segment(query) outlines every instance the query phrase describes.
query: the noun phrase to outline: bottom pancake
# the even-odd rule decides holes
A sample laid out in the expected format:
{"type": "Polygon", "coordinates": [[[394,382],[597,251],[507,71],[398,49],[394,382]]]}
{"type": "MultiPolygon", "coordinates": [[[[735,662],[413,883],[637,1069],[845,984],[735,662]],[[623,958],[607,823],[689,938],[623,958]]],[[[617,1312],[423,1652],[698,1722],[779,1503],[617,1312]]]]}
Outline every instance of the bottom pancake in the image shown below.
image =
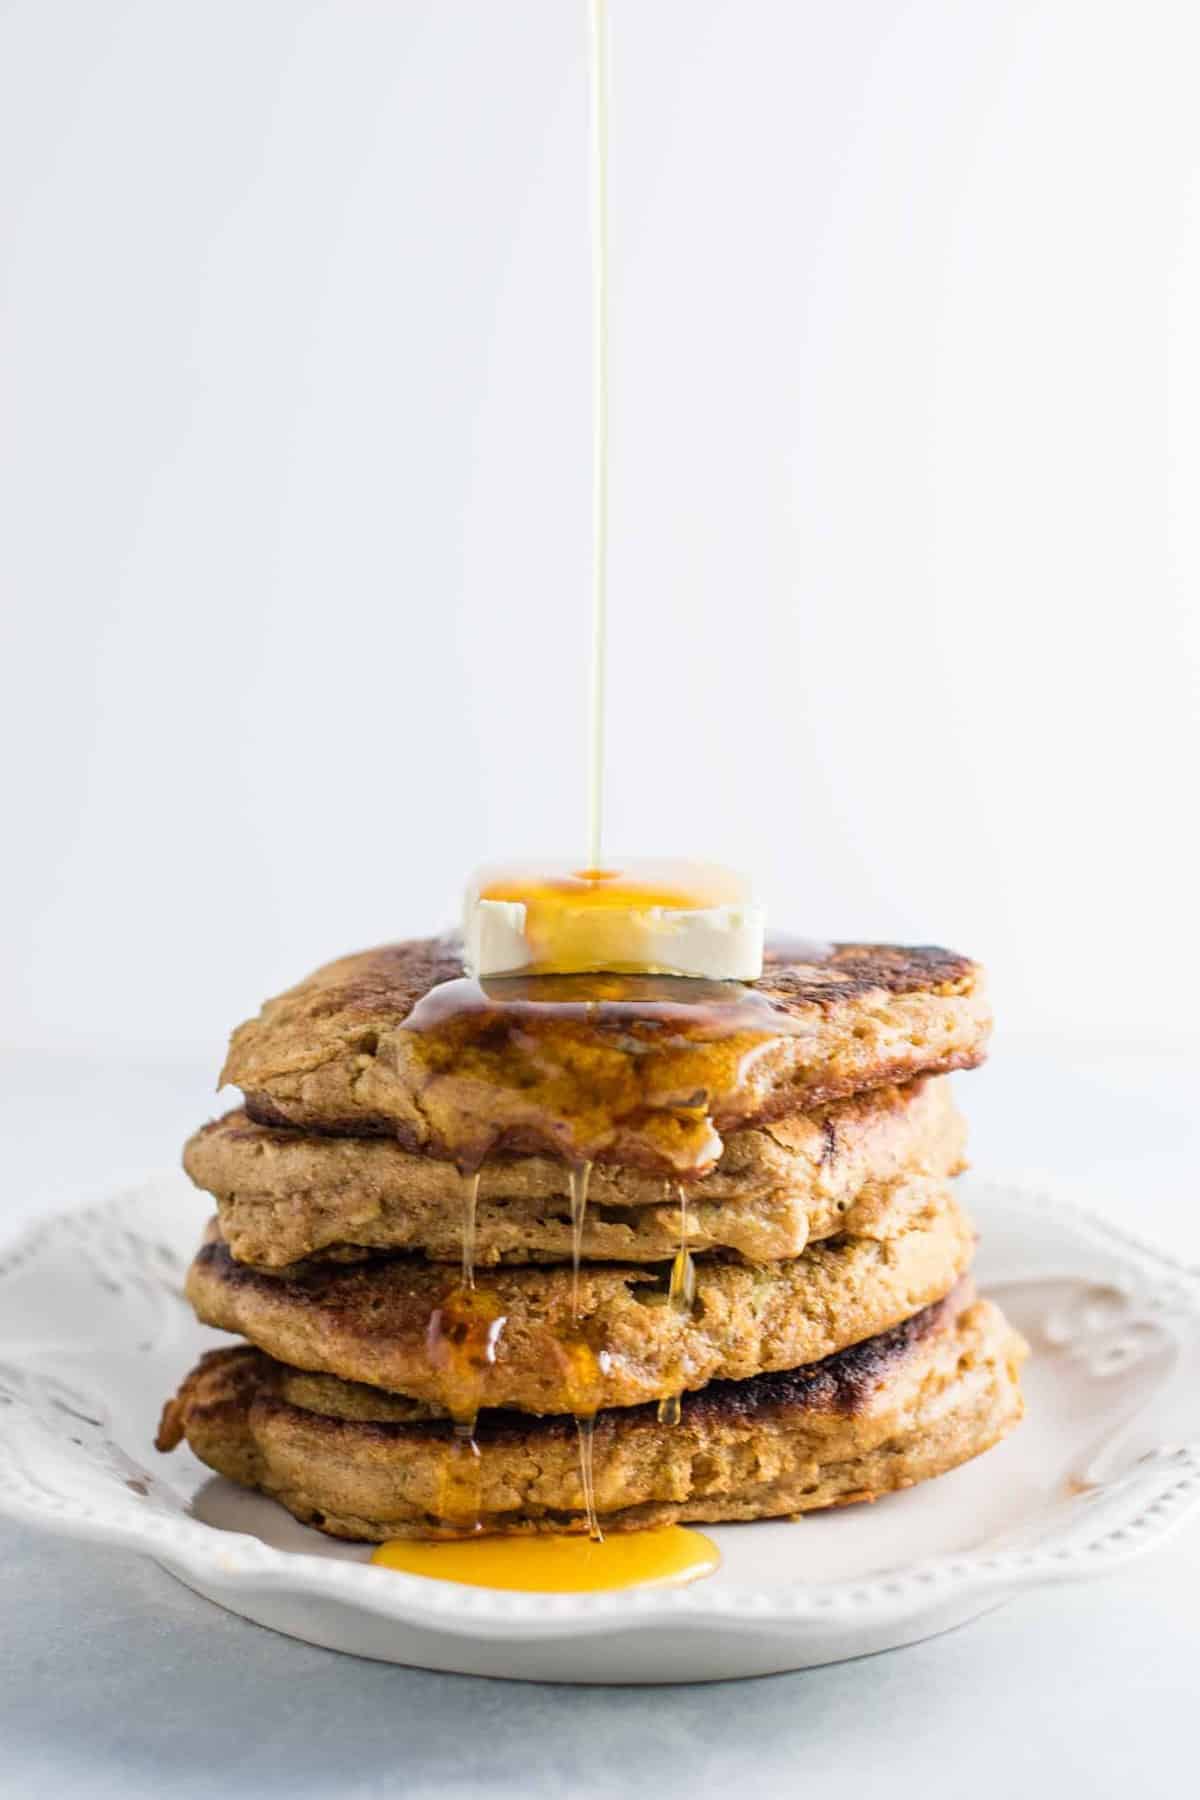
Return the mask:
{"type": "MultiPolygon", "coordinates": [[[[976,1299],[966,1279],[948,1297],[892,1330],[802,1369],[710,1385],[682,1398],[680,1423],[662,1424],[653,1405],[600,1413],[594,1431],[595,1504],[606,1532],[680,1522],[719,1522],[789,1515],[878,1497],[947,1471],[997,1443],[1023,1415],[1018,1377],[1026,1346],[992,1303],[976,1299]]],[[[428,1405],[328,1377],[304,1375],[245,1345],[206,1355],[165,1408],[157,1444],[168,1451],[185,1438],[198,1457],[222,1475],[272,1496],[302,1521],[339,1538],[438,1537],[464,1523],[445,1504],[448,1492],[461,1496],[461,1457],[469,1457],[479,1529],[496,1535],[586,1531],[575,1422],[501,1411],[479,1415],[476,1456],[428,1405]]]]}

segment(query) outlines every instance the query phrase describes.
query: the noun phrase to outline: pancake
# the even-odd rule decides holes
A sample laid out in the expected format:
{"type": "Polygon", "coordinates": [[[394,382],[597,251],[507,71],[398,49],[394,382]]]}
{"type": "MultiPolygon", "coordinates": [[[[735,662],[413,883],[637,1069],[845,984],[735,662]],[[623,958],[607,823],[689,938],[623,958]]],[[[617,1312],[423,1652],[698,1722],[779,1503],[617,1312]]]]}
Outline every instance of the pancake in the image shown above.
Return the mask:
{"type": "Polygon", "coordinates": [[[234,1032],[221,1080],[239,1086],[254,1121],[334,1133],[380,1133],[459,1162],[475,1162],[494,1151],[546,1153],[692,1177],[708,1173],[721,1158],[721,1133],[768,1123],[852,1094],[979,1063],[991,1024],[980,968],[962,956],[938,948],[852,945],[769,948],[762,979],[745,985],[654,977],[536,977],[479,984],[461,979],[460,949],[452,938],[395,944],[339,959],[272,1001],[234,1032]]]}
{"type": "Polygon", "coordinates": [[[884,1331],[944,1296],[968,1267],[975,1245],[971,1225],[946,1188],[934,1188],[924,1209],[893,1238],[839,1237],[814,1245],[801,1258],[755,1266],[711,1256],[696,1262],[695,1304],[687,1313],[668,1303],[664,1273],[631,1265],[588,1264],[580,1271],[576,1319],[570,1268],[519,1267],[488,1271],[470,1291],[458,1287],[451,1272],[418,1258],[400,1257],[359,1265],[318,1264],[293,1280],[241,1267],[215,1233],[200,1251],[187,1276],[186,1294],[202,1322],[238,1333],[281,1362],[402,1393],[470,1418],[480,1407],[509,1407],[549,1414],[634,1405],[707,1384],[810,1363],[884,1331]]]}
{"type": "MultiPolygon", "coordinates": [[[[778,1517],[875,1498],[956,1467],[995,1444],[1023,1414],[1017,1376],[1026,1347],[992,1304],[974,1300],[967,1281],[950,1297],[883,1335],[814,1365],[734,1383],[718,1382],[683,1400],[679,1425],[661,1425],[652,1406],[600,1414],[594,1434],[596,1502],[604,1531],[611,1532],[669,1524],[778,1517]]],[[[252,1348],[234,1347],[205,1356],[164,1410],[158,1445],[168,1451],[185,1438],[197,1456],[220,1474],[274,1497],[299,1519],[336,1537],[365,1540],[446,1535],[441,1513],[448,1459],[455,1455],[454,1431],[446,1421],[393,1416],[391,1397],[348,1388],[340,1412],[298,1402],[295,1389],[304,1379],[252,1348]]],[[[477,1425],[479,1525],[493,1534],[585,1531],[574,1420],[502,1413],[482,1414],[477,1425]]],[[[328,1407],[337,1384],[323,1378],[320,1397],[328,1407]]]]}
{"type": "MultiPolygon", "coordinates": [[[[963,1166],[965,1127],[944,1076],[881,1089],[765,1126],[731,1133],[714,1172],[688,1189],[687,1246],[695,1253],[725,1249],[759,1262],[798,1256],[809,1242],[843,1232],[876,1238],[894,1234],[924,1203],[928,1181],[955,1175],[963,1166]]],[[[222,1235],[237,1261],[274,1270],[320,1255],[352,1260],[374,1250],[418,1250],[432,1260],[456,1262],[461,1256],[464,1182],[452,1164],[385,1139],[322,1136],[258,1125],[240,1109],[201,1128],[184,1147],[184,1167],[197,1186],[216,1196],[222,1235]]],[[[482,1168],[475,1218],[476,1266],[568,1260],[573,1244],[568,1166],[559,1158],[498,1155],[482,1168]]],[[[646,1171],[598,1163],[592,1171],[580,1250],[584,1260],[660,1262],[673,1256],[680,1244],[681,1214],[677,1182],[646,1171]]]]}

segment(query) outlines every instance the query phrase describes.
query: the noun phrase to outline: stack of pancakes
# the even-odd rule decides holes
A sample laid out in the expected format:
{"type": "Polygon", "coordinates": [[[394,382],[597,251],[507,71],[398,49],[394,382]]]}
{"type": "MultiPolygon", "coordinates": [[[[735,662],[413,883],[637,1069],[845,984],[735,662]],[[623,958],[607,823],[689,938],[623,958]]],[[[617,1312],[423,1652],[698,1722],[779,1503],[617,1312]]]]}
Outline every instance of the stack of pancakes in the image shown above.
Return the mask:
{"type": "Polygon", "coordinates": [[[219,1209],[189,1274],[187,1293],[200,1319],[249,1341],[205,1356],[164,1410],[160,1447],[186,1440],[205,1463],[335,1536],[369,1540],[469,1532],[562,1532],[780,1516],[877,1496],[947,1470],[994,1444],[1019,1420],[1021,1341],[969,1279],[975,1234],[951,1190],[965,1144],[947,1073],[982,1061],[990,1023],[979,968],[949,951],[874,946],[779,946],[753,985],[573,976],[480,984],[464,979],[453,941],[432,940],[390,946],[329,964],[235,1031],[223,1078],[242,1088],[245,1106],[202,1128],[187,1144],[184,1167],[219,1209]]]}

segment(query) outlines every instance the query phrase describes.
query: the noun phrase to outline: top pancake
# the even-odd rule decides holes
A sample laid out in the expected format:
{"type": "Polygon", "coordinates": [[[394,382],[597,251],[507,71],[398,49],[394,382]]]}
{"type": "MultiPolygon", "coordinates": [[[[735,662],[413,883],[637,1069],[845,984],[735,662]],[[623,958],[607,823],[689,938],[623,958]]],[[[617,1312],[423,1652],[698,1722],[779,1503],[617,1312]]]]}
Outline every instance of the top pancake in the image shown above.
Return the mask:
{"type": "Polygon", "coordinates": [[[234,1032],[221,1080],[241,1087],[252,1119],[334,1133],[394,1135],[407,1147],[471,1165],[491,1151],[545,1153],[691,1176],[707,1173],[722,1154],[721,1131],[769,1122],[863,1090],[977,1064],[984,1054],[991,1020],[978,965],[946,949],[876,945],[769,947],[762,979],[746,984],[580,976],[469,984],[442,993],[411,1016],[426,995],[461,976],[459,946],[450,938],[388,945],[334,961],[274,1000],[234,1032]]]}

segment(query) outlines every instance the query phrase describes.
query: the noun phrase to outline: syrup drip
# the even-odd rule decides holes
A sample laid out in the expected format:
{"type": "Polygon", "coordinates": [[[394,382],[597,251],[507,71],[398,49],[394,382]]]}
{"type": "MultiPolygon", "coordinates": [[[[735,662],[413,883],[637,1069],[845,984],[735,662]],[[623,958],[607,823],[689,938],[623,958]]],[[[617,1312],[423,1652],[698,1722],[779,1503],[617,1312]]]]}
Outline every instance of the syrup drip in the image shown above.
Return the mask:
{"type": "Polygon", "coordinates": [[[598,1360],[578,1331],[581,1320],[579,1283],[582,1234],[592,1164],[586,1163],[571,1165],[570,1177],[573,1255],[572,1262],[572,1319],[576,1334],[558,1346],[566,1366],[566,1383],[575,1417],[578,1438],[580,1482],[589,1539],[598,1543],[603,1541],[596,1508],[594,1474],[594,1429],[600,1370],[598,1360]]]}
{"type": "MultiPolygon", "coordinates": [[[[438,1518],[455,1534],[481,1531],[481,1456],[475,1437],[476,1419],[483,1400],[488,1370],[494,1363],[505,1320],[493,1293],[475,1287],[472,1279],[451,1290],[430,1316],[426,1340],[429,1363],[445,1372],[448,1390],[447,1407],[455,1426],[439,1471],[438,1518]]],[[[464,1235],[464,1279],[468,1273],[466,1242],[464,1235]]],[[[471,1178],[472,1194],[478,1182],[478,1175],[471,1178]]]]}
{"type": "Polygon", "coordinates": [[[481,1455],[475,1436],[475,1419],[455,1424],[453,1435],[439,1470],[438,1516],[444,1527],[453,1534],[475,1535],[481,1531],[481,1455]]]}
{"type": "MultiPolygon", "coordinates": [[[[696,1276],[695,1265],[689,1249],[688,1199],[686,1188],[680,1183],[677,1190],[680,1208],[680,1244],[672,1265],[667,1303],[678,1313],[689,1317],[693,1311],[695,1303],[696,1276]]],[[[662,1397],[658,1405],[658,1419],[661,1424],[675,1426],[681,1422],[681,1396],[677,1393],[662,1397]]]]}
{"type": "Polygon", "coordinates": [[[447,1409],[456,1421],[472,1420],[483,1402],[488,1369],[494,1364],[505,1320],[494,1292],[484,1288],[458,1286],[450,1290],[431,1314],[427,1330],[427,1351],[430,1364],[446,1373],[447,1409]]]}
{"type": "Polygon", "coordinates": [[[491,1297],[476,1290],[474,1273],[477,1207],[481,1173],[479,1168],[460,1170],[463,1182],[461,1285],[450,1292],[431,1316],[427,1332],[427,1347],[430,1363],[449,1372],[453,1393],[449,1408],[455,1429],[439,1472],[438,1516],[454,1532],[477,1533],[481,1528],[481,1455],[474,1433],[487,1370],[493,1364],[504,1321],[491,1297]]]}
{"type": "Polygon", "coordinates": [[[590,149],[593,300],[593,382],[592,617],[589,704],[588,829],[589,868],[601,868],[607,620],[608,481],[608,37],[607,0],[589,0],[590,149]]]}
{"type": "Polygon", "coordinates": [[[596,1509],[594,1470],[594,1436],[595,1414],[589,1415],[576,1415],[579,1452],[579,1466],[588,1536],[591,1541],[598,1544],[604,1541],[596,1509]]]}
{"type": "Polygon", "coordinates": [[[643,1585],[677,1585],[709,1575],[719,1566],[720,1554],[707,1535],[685,1527],[670,1527],[616,1534],[598,1542],[581,1536],[487,1537],[455,1542],[428,1542],[404,1539],[383,1543],[371,1554],[373,1564],[405,1573],[480,1587],[547,1593],[594,1592],[643,1585]]]}
{"type": "Polygon", "coordinates": [[[676,1311],[685,1316],[690,1316],[694,1309],[696,1284],[696,1274],[695,1265],[689,1249],[689,1227],[687,1190],[680,1183],[677,1189],[680,1207],[680,1244],[672,1265],[669,1288],[669,1303],[676,1311]]]}
{"type": "Polygon", "coordinates": [[[462,1285],[464,1289],[474,1290],[474,1268],[476,1237],[476,1217],[481,1174],[477,1168],[473,1173],[464,1175],[464,1198],[462,1228],[462,1285]]]}
{"type": "Polygon", "coordinates": [[[589,1184],[593,1165],[589,1160],[571,1165],[570,1173],[570,1205],[572,1228],[572,1311],[574,1320],[578,1325],[580,1314],[580,1271],[582,1240],[586,1211],[589,1184]]]}

